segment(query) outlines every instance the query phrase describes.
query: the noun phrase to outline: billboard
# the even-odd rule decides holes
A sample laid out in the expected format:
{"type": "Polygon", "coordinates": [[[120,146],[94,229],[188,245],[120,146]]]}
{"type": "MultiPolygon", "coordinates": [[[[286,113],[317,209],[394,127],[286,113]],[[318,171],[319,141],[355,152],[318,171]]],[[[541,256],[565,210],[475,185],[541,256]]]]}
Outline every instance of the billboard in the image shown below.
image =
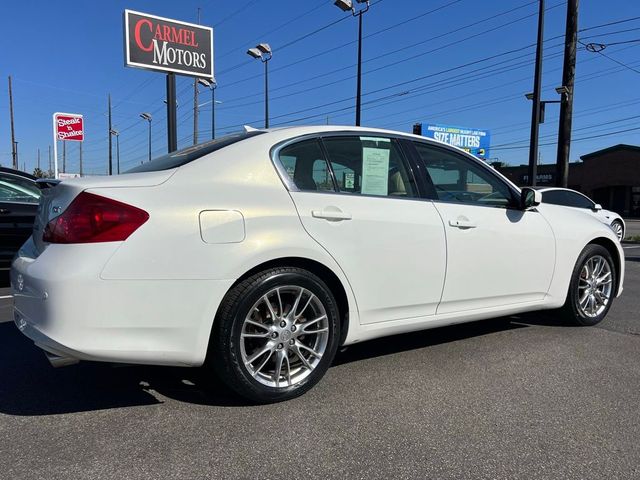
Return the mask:
{"type": "Polygon", "coordinates": [[[174,20],[125,9],[124,15],[125,45],[125,66],[165,72],[170,72],[213,80],[213,28],[174,20]]]}
{"type": "Polygon", "coordinates": [[[73,114],[57,112],[58,113],[54,113],[54,136],[57,140],[70,141],[84,141],[84,131],[83,116],[79,114],[73,114]]]}
{"type": "Polygon", "coordinates": [[[485,160],[489,159],[490,141],[490,131],[472,128],[433,124],[428,124],[423,130],[424,136],[458,147],[472,154],[477,157],[485,160]]]}

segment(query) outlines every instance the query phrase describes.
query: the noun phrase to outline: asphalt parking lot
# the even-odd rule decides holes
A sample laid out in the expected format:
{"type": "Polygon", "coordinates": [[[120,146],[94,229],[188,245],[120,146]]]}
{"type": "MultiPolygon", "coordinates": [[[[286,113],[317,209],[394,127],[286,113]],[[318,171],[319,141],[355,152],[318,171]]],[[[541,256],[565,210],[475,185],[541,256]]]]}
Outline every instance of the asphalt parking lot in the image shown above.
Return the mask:
{"type": "Polygon", "coordinates": [[[368,342],[342,352],[322,382],[304,397],[285,403],[261,407],[243,405],[208,378],[205,371],[192,369],[115,366],[89,363],[53,370],[40,351],[18,332],[10,319],[10,299],[0,299],[0,477],[10,479],[91,479],[316,478],[623,479],[640,478],[640,245],[627,246],[627,278],[624,296],[616,301],[606,320],[596,328],[577,328],[558,325],[548,314],[531,314],[433,330],[368,342]]]}

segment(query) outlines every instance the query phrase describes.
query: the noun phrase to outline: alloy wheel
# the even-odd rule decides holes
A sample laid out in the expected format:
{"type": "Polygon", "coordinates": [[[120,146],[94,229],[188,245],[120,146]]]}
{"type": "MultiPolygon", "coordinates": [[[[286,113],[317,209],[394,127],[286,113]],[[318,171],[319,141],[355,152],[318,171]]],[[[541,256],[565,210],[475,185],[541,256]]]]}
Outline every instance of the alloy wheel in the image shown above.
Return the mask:
{"type": "Polygon", "coordinates": [[[610,300],[612,292],[612,270],[608,261],[602,255],[596,255],[589,258],[584,264],[581,270],[578,285],[578,294],[576,298],[576,305],[580,313],[586,317],[592,318],[597,317],[605,310],[610,300]]]}
{"type": "Polygon", "coordinates": [[[617,221],[616,221],[611,224],[611,228],[618,238],[618,240],[622,241],[623,239],[623,228],[621,224],[617,221]]]}
{"type": "Polygon", "coordinates": [[[272,288],[254,304],[245,319],[240,334],[240,349],[243,364],[251,376],[257,381],[267,386],[277,388],[294,386],[307,378],[320,362],[327,348],[329,337],[329,321],[325,307],[317,296],[307,289],[293,285],[272,288]]]}

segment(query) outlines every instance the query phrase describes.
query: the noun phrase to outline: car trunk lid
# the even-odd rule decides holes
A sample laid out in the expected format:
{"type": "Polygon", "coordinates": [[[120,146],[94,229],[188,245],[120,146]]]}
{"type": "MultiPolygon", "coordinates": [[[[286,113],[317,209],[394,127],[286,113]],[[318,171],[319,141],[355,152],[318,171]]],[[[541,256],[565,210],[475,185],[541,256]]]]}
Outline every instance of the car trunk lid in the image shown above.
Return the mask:
{"type": "Polygon", "coordinates": [[[33,239],[37,256],[44,251],[48,244],[43,241],[43,233],[46,226],[51,220],[63,213],[75,198],[82,192],[88,189],[101,188],[121,188],[144,187],[153,187],[165,182],[175,173],[175,169],[151,172],[127,174],[115,176],[95,177],[87,177],[65,180],[52,187],[43,189],[33,229],[33,239]]]}

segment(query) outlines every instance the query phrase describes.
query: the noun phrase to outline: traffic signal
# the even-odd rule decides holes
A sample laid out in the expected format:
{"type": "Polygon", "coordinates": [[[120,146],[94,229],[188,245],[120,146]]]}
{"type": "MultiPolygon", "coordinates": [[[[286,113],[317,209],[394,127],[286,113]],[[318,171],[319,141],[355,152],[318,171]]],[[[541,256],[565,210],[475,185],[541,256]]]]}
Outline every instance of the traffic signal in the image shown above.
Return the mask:
{"type": "Polygon", "coordinates": [[[418,135],[422,135],[422,123],[415,123],[413,126],[413,134],[418,135]]]}

